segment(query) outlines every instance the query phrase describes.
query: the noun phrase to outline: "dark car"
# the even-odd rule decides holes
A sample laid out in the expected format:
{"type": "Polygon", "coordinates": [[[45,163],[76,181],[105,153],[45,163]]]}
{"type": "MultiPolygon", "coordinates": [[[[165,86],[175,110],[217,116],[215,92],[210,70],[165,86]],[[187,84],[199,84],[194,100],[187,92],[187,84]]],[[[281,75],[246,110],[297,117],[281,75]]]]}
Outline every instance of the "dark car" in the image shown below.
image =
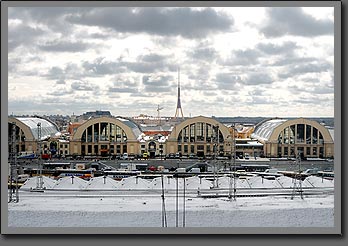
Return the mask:
{"type": "Polygon", "coordinates": [[[189,157],[189,159],[198,159],[197,155],[195,154],[190,154],[189,157]]]}
{"type": "Polygon", "coordinates": [[[174,159],[175,158],[175,154],[173,153],[169,153],[171,154],[168,154],[167,158],[170,159],[174,159]]]}

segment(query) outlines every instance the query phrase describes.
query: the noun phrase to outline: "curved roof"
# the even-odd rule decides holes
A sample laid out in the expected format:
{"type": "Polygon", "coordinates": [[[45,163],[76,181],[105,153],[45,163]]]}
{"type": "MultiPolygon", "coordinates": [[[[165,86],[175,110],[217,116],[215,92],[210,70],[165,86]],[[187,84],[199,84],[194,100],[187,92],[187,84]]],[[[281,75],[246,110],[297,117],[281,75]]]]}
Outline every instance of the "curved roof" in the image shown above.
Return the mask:
{"type": "Polygon", "coordinates": [[[290,119],[292,120],[284,119],[272,119],[264,121],[257,125],[254,132],[250,137],[255,138],[262,141],[277,141],[279,135],[282,130],[287,127],[292,125],[299,124],[305,124],[310,125],[318,129],[322,135],[325,143],[333,143],[333,139],[329,132],[327,128],[320,124],[316,121],[302,118],[299,118],[295,119],[290,119]]]}
{"type": "Polygon", "coordinates": [[[138,125],[134,122],[128,119],[117,117],[119,118],[115,118],[120,121],[126,125],[130,128],[131,128],[131,129],[135,136],[139,136],[142,133],[141,130],[140,130],[138,125]]]}
{"type": "Polygon", "coordinates": [[[274,129],[288,120],[284,119],[272,119],[270,120],[269,120],[257,125],[255,129],[253,134],[250,135],[252,136],[250,137],[264,140],[268,140],[270,137],[274,129]]]}
{"type": "Polygon", "coordinates": [[[196,116],[198,117],[189,118],[183,121],[174,127],[170,135],[169,136],[169,140],[174,141],[176,141],[180,132],[184,128],[191,124],[198,123],[207,123],[213,125],[217,125],[219,126],[219,130],[222,134],[226,142],[227,141],[233,141],[227,137],[231,134],[230,133],[228,127],[213,118],[209,118],[204,116],[196,116]]]}
{"type": "Polygon", "coordinates": [[[106,122],[115,124],[122,128],[125,132],[127,136],[128,140],[136,140],[138,136],[142,133],[138,126],[133,122],[127,119],[122,118],[108,117],[104,116],[106,117],[102,117],[92,118],[88,120],[78,127],[72,138],[74,140],[80,140],[83,133],[88,127],[94,124],[101,122],[106,122]]]}
{"type": "MultiPolygon", "coordinates": [[[[50,137],[54,135],[59,132],[59,131],[56,125],[55,125],[51,122],[42,118],[32,117],[18,117],[9,119],[9,121],[14,121],[11,119],[15,119],[16,123],[20,122],[21,123],[29,129],[31,133],[33,138],[36,140],[38,139],[38,123],[42,124],[41,125],[41,139],[45,138],[50,137]]],[[[17,124],[20,128],[21,126],[17,124]]]]}

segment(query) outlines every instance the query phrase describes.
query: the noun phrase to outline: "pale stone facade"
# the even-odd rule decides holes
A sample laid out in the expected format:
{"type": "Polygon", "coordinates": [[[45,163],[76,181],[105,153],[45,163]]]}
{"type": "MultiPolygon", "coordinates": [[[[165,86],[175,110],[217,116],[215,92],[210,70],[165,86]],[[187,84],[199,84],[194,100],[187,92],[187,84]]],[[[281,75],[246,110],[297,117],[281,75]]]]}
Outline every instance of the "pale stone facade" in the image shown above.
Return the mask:
{"type": "Polygon", "coordinates": [[[211,156],[216,155],[223,156],[230,155],[233,147],[232,144],[232,137],[228,128],[221,123],[211,118],[200,116],[191,118],[184,121],[174,127],[166,143],[166,153],[179,153],[182,155],[197,154],[197,156],[211,156]],[[215,148],[216,144],[218,148],[215,148]]]}
{"type": "Polygon", "coordinates": [[[334,142],[327,128],[315,121],[302,118],[290,120],[274,119],[263,122],[256,126],[255,131],[251,136],[264,144],[264,155],[267,157],[295,157],[299,155],[309,158],[330,158],[334,156],[334,142]]]}
{"type": "Polygon", "coordinates": [[[78,127],[76,131],[70,140],[70,154],[83,155],[83,156],[94,155],[108,156],[126,153],[131,154],[135,154],[139,153],[139,143],[137,139],[140,134],[140,129],[135,124],[128,120],[124,119],[109,117],[98,117],[87,121],[78,127]]]}

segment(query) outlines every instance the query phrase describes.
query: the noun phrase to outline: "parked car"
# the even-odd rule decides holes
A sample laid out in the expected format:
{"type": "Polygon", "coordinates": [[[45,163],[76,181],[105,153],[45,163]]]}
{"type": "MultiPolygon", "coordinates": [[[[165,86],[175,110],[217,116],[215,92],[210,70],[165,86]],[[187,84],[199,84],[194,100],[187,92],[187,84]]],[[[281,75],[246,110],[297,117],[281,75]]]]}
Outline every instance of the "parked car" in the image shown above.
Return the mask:
{"type": "Polygon", "coordinates": [[[190,154],[189,157],[189,159],[198,159],[197,155],[195,154],[190,154]]]}
{"type": "Polygon", "coordinates": [[[175,158],[175,154],[173,153],[169,153],[171,154],[168,154],[167,158],[170,159],[174,159],[175,158]]]}
{"type": "Polygon", "coordinates": [[[124,160],[128,160],[128,153],[124,153],[122,156],[123,161],[124,160]]]}

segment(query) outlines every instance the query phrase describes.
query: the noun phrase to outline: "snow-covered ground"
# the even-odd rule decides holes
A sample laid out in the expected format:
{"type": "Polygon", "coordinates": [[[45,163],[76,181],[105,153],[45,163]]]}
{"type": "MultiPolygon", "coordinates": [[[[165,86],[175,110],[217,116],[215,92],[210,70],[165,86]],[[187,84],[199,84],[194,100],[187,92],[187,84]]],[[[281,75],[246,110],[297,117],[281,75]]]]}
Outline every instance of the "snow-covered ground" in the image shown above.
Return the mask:
{"type": "MultiPolygon", "coordinates": [[[[281,176],[275,180],[269,180],[256,177],[236,180],[237,195],[266,194],[266,197],[239,197],[235,200],[230,200],[226,197],[204,198],[204,195],[227,195],[231,186],[231,179],[226,176],[219,179],[219,189],[212,189],[212,182],[198,177],[193,177],[185,179],[185,200],[183,196],[184,183],[182,179],[163,178],[163,184],[165,188],[165,213],[168,227],[183,226],[184,222],[186,227],[334,227],[334,211],[333,180],[326,180],[316,177],[309,177],[302,184],[304,191],[304,200],[297,195],[291,199],[294,183],[293,179],[281,176]],[[176,186],[179,190],[178,205],[177,207],[176,186]]],[[[32,177],[21,188],[19,194],[20,199],[19,203],[8,203],[8,227],[162,227],[163,200],[161,196],[162,190],[162,178],[156,178],[150,181],[134,177],[125,178],[121,181],[116,181],[108,177],[97,177],[90,180],[88,182],[77,177],[65,177],[58,180],[58,181],[43,177],[44,192],[30,192],[38,183],[37,177],[32,177]]]]}
{"type": "MultiPolygon", "coordinates": [[[[25,191],[20,191],[20,203],[8,203],[8,227],[162,227],[162,200],[160,190],[150,192],[138,191],[134,192],[124,191],[119,192],[109,191],[56,191],[52,190],[40,193],[25,191]]],[[[236,201],[225,198],[203,198],[191,193],[185,196],[185,227],[334,227],[334,195],[306,196],[302,199],[297,195],[293,199],[289,196],[247,197],[237,197],[236,201]]],[[[175,192],[165,193],[165,208],[168,227],[176,227],[176,199],[175,192]]],[[[183,199],[181,190],[178,202],[178,222],[180,228],[183,224],[183,199]]]]}

